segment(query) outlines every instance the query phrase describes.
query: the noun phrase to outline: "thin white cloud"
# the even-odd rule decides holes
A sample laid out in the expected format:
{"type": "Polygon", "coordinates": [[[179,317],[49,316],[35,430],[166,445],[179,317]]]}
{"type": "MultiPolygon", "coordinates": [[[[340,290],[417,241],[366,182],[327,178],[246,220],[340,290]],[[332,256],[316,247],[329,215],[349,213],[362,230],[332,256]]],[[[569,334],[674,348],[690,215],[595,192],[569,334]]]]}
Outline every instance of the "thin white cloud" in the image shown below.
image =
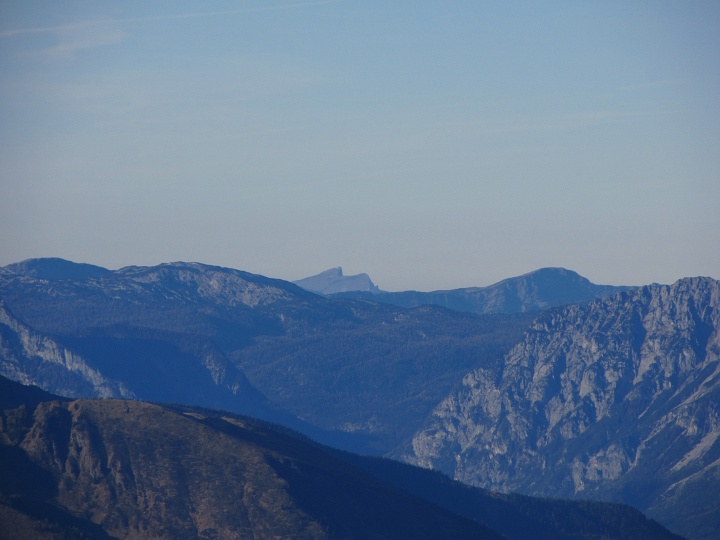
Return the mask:
{"type": "Polygon", "coordinates": [[[317,1],[302,2],[265,6],[253,8],[243,8],[231,10],[174,14],[142,17],[132,17],[116,19],[100,19],[60,25],[43,27],[17,28],[0,31],[0,38],[10,38],[16,36],[30,34],[55,33],[76,31],[86,28],[121,23],[146,22],[207,17],[236,15],[246,13],[278,11],[336,3],[341,0],[315,0],[317,1]]]}
{"type": "Polygon", "coordinates": [[[116,28],[92,27],[69,33],[63,33],[59,42],[55,45],[45,50],[44,53],[53,56],[67,56],[71,55],[77,51],[91,49],[115,44],[123,41],[125,37],[125,33],[116,28]]]}

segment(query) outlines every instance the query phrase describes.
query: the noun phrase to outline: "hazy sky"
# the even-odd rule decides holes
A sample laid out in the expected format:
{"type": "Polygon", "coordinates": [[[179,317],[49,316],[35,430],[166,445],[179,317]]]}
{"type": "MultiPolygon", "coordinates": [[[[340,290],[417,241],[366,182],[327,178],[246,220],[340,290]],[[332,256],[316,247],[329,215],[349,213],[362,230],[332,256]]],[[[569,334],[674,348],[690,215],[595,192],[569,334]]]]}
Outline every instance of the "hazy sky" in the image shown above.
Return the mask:
{"type": "Polygon", "coordinates": [[[340,265],[347,275],[366,271],[383,290],[428,290],[488,284],[546,266],[564,266],[602,284],[670,283],[683,276],[707,275],[720,279],[720,2],[714,1],[391,1],[58,1],[8,0],[0,2],[0,266],[32,257],[56,256],[113,268],[181,260],[228,266],[283,279],[297,279],[340,265]]]}

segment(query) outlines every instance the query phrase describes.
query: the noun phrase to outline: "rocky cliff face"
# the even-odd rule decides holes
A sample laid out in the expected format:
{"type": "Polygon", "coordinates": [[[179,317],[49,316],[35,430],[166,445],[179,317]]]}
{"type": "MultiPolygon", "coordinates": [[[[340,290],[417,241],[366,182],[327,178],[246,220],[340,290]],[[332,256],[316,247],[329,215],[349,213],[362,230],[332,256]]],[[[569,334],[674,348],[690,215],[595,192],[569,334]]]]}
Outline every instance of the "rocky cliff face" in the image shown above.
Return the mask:
{"type": "Polygon", "coordinates": [[[121,382],[109,379],[87,362],[85,358],[66,347],[51,337],[40,334],[14,316],[0,299],[0,374],[23,383],[49,388],[58,395],[71,396],[81,393],[85,395],[97,397],[134,397],[134,393],[121,382]]]}
{"type": "Polygon", "coordinates": [[[520,343],[508,353],[500,370],[477,369],[464,378],[462,388],[445,399],[434,411],[431,421],[414,437],[408,459],[415,463],[446,471],[461,480],[488,488],[551,496],[614,499],[635,505],[675,530],[695,538],[713,537],[707,532],[720,530],[720,512],[701,496],[708,489],[720,494],[720,282],[707,278],[683,279],[671,286],[650,286],[616,295],[581,306],[572,306],[546,313],[537,320],[520,343]]]}

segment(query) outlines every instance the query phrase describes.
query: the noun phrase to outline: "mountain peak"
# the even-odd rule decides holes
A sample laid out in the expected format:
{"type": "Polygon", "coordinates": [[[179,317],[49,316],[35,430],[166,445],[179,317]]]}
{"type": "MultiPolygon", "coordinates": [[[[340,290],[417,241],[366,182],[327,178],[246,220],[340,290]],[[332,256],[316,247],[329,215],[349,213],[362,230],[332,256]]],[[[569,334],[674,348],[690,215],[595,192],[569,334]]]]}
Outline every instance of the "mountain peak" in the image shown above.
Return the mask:
{"type": "Polygon", "coordinates": [[[108,269],[90,264],[81,263],[77,263],[60,258],[34,258],[11,264],[3,267],[5,271],[12,273],[45,280],[84,279],[96,278],[106,276],[112,272],[108,269]]]}
{"type": "Polygon", "coordinates": [[[320,294],[330,294],[354,291],[377,293],[381,292],[379,288],[375,285],[367,274],[363,273],[351,276],[345,276],[341,267],[334,267],[312,276],[292,282],[304,289],[320,294]]]}

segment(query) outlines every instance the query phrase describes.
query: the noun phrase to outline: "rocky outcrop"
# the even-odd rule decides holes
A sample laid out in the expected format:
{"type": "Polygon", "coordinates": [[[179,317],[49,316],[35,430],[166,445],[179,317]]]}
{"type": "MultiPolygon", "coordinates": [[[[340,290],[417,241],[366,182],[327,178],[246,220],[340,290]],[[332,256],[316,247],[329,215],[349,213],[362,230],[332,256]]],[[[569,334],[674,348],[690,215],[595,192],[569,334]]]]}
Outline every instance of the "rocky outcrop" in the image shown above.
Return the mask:
{"type": "Polygon", "coordinates": [[[493,489],[563,497],[607,498],[635,505],[677,531],[696,538],[704,538],[704,529],[720,522],[720,513],[701,498],[700,491],[711,488],[716,495],[720,488],[720,282],[707,278],[688,278],[669,286],[654,285],[616,295],[582,306],[571,306],[546,313],[535,322],[522,341],[508,353],[500,370],[477,369],[464,378],[461,389],[448,397],[436,408],[429,423],[414,438],[407,460],[424,466],[441,469],[466,482],[493,489]]]}

